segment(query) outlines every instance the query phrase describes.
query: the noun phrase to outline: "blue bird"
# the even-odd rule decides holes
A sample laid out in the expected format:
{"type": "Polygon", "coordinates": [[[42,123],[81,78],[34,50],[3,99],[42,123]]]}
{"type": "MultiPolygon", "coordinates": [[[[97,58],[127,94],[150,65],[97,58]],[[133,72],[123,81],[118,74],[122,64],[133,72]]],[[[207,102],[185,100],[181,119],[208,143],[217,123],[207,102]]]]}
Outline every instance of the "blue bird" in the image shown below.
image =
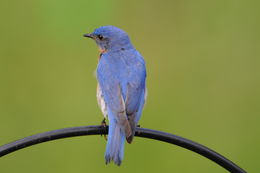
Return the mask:
{"type": "Polygon", "coordinates": [[[97,91],[97,97],[98,103],[105,118],[108,118],[109,122],[109,129],[105,155],[106,164],[112,161],[119,166],[122,161],[124,153],[124,147],[125,139],[128,143],[132,142],[136,127],[141,116],[143,107],[146,99],[146,71],[145,62],[142,56],[134,47],[131,43],[129,38],[126,32],[114,26],[103,26],[96,29],[90,34],[86,34],[83,36],[91,38],[96,41],[101,53],[99,57],[99,61],[96,73],[98,82],[97,91]]]}

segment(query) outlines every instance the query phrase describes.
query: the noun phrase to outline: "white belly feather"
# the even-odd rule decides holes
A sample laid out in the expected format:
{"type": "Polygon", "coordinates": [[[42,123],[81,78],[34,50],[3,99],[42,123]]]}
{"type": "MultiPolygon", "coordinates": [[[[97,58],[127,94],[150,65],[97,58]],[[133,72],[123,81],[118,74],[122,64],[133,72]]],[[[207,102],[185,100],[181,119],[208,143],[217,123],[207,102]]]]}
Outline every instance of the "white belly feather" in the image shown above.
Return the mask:
{"type": "Polygon", "coordinates": [[[97,86],[97,101],[100,108],[105,118],[107,118],[107,106],[104,100],[104,98],[101,90],[99,86],[99,83],[97,86]]]}

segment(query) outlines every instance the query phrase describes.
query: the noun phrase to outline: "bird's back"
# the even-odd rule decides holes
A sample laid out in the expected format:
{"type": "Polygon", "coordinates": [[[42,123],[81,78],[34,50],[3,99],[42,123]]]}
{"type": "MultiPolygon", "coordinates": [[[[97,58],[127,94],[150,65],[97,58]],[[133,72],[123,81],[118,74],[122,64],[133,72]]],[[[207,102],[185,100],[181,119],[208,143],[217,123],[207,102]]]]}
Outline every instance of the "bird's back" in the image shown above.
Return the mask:
{"type": "Polygon", "coordinates": [[[143,88],[145,87],[145,81],[146,73],[145,64],[144,60],[138,51],[134,49],[128,49],[130,50],[125,50],[110,52],[106,53],[101,56],[97,70],[97,77],[99,81],[102,80],[107,84],[105,85],[115,85],[120,84],[121,87],[124,100],[126,99],[127,90],[127,86],[130,84],[136,86],[134,87],[143,88]]]}

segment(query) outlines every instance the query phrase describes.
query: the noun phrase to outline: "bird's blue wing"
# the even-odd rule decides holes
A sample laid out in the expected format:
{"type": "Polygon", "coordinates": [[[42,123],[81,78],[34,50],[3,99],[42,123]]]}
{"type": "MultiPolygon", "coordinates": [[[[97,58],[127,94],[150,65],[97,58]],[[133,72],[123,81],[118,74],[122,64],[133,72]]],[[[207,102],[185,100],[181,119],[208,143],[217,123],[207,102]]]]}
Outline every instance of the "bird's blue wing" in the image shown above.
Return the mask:
{"type": "Polygon", "coordinates": [[[132,131],[132,136],[127,139],[129,143],[132,141],[134,133],[135,133],[135,128],[140,118],[144,104],[145,100],[146,84],[146,70],[145,63],[141,55],[136,51],[135,56],[135,62],[131,65],[133,66],[127,82],[126,96],[125,101],[126,112],[132,131]]]}
{"type": "Polygon", "coordinates": [[[146,79],[146,71],[145,64],[140,54],[137,51],[136,56],[136,61],[133,65],[129,78],[127,82],[126,96],[125,100],[126,110],[127,114],[130,115],[136,112],[141,108],[142,109],[142,107],[140,107],[140,104],[144,101],[144,97],[146,85],[145,81],[146,79]]]}

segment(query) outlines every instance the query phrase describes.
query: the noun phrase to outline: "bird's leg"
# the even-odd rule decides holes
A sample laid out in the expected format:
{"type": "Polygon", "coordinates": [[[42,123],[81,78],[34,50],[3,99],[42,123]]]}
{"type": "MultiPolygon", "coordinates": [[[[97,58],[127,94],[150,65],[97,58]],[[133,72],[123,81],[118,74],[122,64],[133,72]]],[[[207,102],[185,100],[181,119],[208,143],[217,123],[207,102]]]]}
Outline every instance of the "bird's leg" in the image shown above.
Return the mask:
{"type": "Polygon", "coordinates": [[[105,127],[107,126],[106,122],[106,118],[105,118],[101,121],[101,125],[105,127]]]}
{"type": "MultiPolygon", "coordinates": [[[[101,125],[104,127],[107,127],[106,120],[106,118],[105,118],[101,121],[101,125]]],[[[104,135],[105,140],[107,140],[107,135],[105,134],[101,134],[102,137],[104,135]]]]}

